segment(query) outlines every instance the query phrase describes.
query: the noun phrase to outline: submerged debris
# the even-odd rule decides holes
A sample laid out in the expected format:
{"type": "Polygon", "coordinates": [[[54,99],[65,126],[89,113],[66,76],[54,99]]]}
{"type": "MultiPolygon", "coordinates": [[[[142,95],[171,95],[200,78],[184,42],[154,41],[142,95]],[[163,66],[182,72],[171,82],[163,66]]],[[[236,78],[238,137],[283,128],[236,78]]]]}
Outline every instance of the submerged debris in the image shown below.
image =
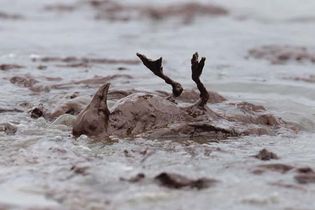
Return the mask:
{"type": "Polygon", "coordinates": [[[280,187],[282,188],[291,189],[303,191],[306,191],[306,189],[300,185],[287,183],[280,181],[275,182],[269,183],[269,185],[274,186],[280,187]]]}
{"type": "MultiPolygon", "coordinates": [[[[163,172],[154,177],[154,180],[161,186],[173,189],[190,188],[197,189],[199,190],[211,187],[215,185],[218,181],[214,179],[206,178],[191,179],[179,174],[163,172]]],[[[136,183],[142,181],[146,178],[145,174],[141,173],[140,173],[135,176],[128,179],[124,178],[120,178],[120,181],[126,181],[132,183],[136,183]]]]}
{"type": "Polygon", "coordinates": [[[261,174],[267,171],[282,173],[282,174],[286,173],[291,170],[295,168],[294,167],[289,165],[279,163],[275,163],[273,164],[268,164],[256,166],[258,167],[252,172],[255,174],[261,174]]]}
{"type": "Polygon", "coordinates": [[[300,184],[306,184],[315,183],[315,173],[313,169],[308,167],[303,167],[305,168],[298,168],[297,171],[298,174],[294,177],[296,181],[300,184]]]}
{"type": "Polygon", "coordinates": [[[15,84],[19,86],[27,87],[31,87],[35,84],[39,82],[33,78],[33,77],[29,75],[24,75],[26,76],[15,76],[10,79],[10,82],[13,84],[15,84]]]}
{"type": "Polygon", "coordinates": [[[188,23],[192,21],[195,17],[200,16],[223,16],[228,14],[228,11],[224,8],[213,4],[207,3],[208,4],[196,2],[190,2],[188,3],[179,3],[172,5],[167,5],[163,7],[158,7],[150,6],[144,7],[145,13],[150,18],[158,20],[165,19],[173,17],[179,17],[183,18],[185,23],[188,23]]]}
{"type": "Polygon", "coordinates": [[[21,15],[17,14],[12,14],[0,11],[0,19],[9,20],[20,20],[25,18],[21,15]]]}
{"type": "Polygon", "coordinates": [[[25,66],[14,64],[0,64],[0,70],[7,71],[7,70],[16,69],[25,68],[25,66]]]}
{"type": "Polygon", "coordinates": [[[305,76],[289,77],[284,77],[284,79],[297,81],[301,81],[309,83],[315,83],[315,75],[307,75],[309,76],[305,76]]]}
{"type": "Polygon", "coordinates": [[[83,166],[73,165],[70,169],[72,172],[73,170],[73,173],[80,175],[85,176],[89,174],[88,169],[90,169],[90,167],[88,166],[83,166]]]}
{"type": "Polygon", "coordinates": [[[120,78],[128,79],[132,79],[133,77],[129,75],[123,74],[119,75],[103,76],[97,76],[97,75],[92,78],[82,80],[74,81],[73,81],[69,83],[60,84],[52,86],[55,88],[59,88],[65,85],[72,84],[79,85],[83,84],[84,85],[98,85],[106,83],[115,79],[122,79],[120,78]]]}
{"type": "Polygon", "coordinates": [[[0,132],[3,132],[7,134],[8,135],[14,135],[17,131],[17,127],[9,123],[0,123],[0,132]]]}
{"type": "Polygon", "coordinates": [[[260,105],[256,105],[251,103],[246,102],[242,102],[240,103],[230,103],[228,104],[234,105],[238,108],[245,111],[250,112],[262,112],[267,110],[262,106],[260,105]]]}
{"type": "Polygon", "coordinates": [[[55,119],[62,115],[67,114],[73,115],[77,115],[83,110],[85,105],[86,105],[84,100],[80,100],[80,98],[76,98],[72,99],[61,101],[57,104],[55,108],[51,110],[51,111],[48,115],[50,119],[55,119]]]}
{"type": "Polygon", "coordinates": [[[79,85],[84,85],[84,87],[89,87],[99,85],[111,81],[115,79],[124,79],[129,80],[133,78],[132,76],[125,74],[118,74],[107,76],[100,76],[96,75],[93,77],[88,79],[78,80],[62,83],[52,83],[53,82],[61,81],[62,79],[63,78],[55,77],[40,77],[35,79],[35,77],[29,74],[25,74],[27,75],[15,76],[14,76],[9,79],[11,83],[16,85],[20,87],[24,87],[27,88],[34,93],[47,92],[48,92],[52,89],[68,89],[77,87],[79,85]],[[45,84],[40,82],[40,79],[50,82],[50,84],[45,84]]]}
{"type": "Polygon", "coordinates": [[[273,64],[285,64],[291,61],[300,62],[298,63],[307,62],[315,63],[315,50],[314,52],[310,52],[307,48],[303,47],[292,46],[286,45],[268,45],[260,47],[249,50],[249,56],[258,59],[264,59],[269,61],[273,64]]]}
{"type": "Polygon", "coordinates": [[[58,3],[57,4],[53,4],[47,5],[44,7],[44,10],[49,11],[66,12],[71,12],[75,10],[77,8],[76,5],[72,4],[68,4],[58,3]]]}
{"type": "Polygon", "coordinates": [[[314,173],[313,169],[309,167],[304,167],[300,168],[297,168],[296,171],[301,174],[305,174],[314,173]]]}
{"type": "Polygon", "coordinates": [[[144,178],[145,180],[145,175],[144,173],[140,173],[135,176],[128,179],[124,178],[120,178],[120,181],[126,181],[132,183],[134,183],[142,181],[144,178]]]}
{"type": "Polygon", "coordinates": [[[38,64],[37,69],[42,70],[44,70],[48,68],[46,65],[39,65],[38,64]]]}
{"type": "Polygon", "coordinates": [[[11,112],[23,112],[23,110],[15,108],[4,108],[0,107],[0,113],[11,112]]]}
{"type": "Polygon", "coordinates": [[[105,65],[112,64],[117,64],[132,65],[136,65],[140,63],[138,60],[118,59],[102,58],[98,58],[78,57],[40,57],[38,58],[32,58],[33,63],[34,62],[53,63],[57,63],[56,66],[59,67],[64,67],[81,68],[79,67],[87,68],[94,64],[107,64],[105,65]]]}
{"type": "Polygon", "coordinates": [[[44,86],[38,85],[39,81],[35,79],[30,75],[26,75],[22,76],[13,76],[10,80],[11,83],[21,87],[29,88],[28,89],[34,92],[49,91],[49,88],[44,86]]]}
{"type": "Polygon", "coordinates": [[[169,173],[163,172],[155,177],[155,180],[157,180],[161,186],[168,187],[166,188],[178,189],[186,187],[200,189],[198,190],[208,188],[212,186],[218,182],[218,181],[214,179],[204,178],[192,179],[185,177],[185,176],[173,173],[169,173]]]}
{"type": "Polygon", "coordinates": [[[87,5],[91,7],[96,12],[95,19],[99,20],[118,21],[143,20],[147,20],[147,19],[156,21],[167,20],[175,18],[179,19],[182,23],[187,24],[191,23],[198,17],[217,17],[229,15],[229,11],[225,8],[221,6],[216,5],[212,3],[190,2],[182,2],[174,3],[166,5],[156,5],[152,3],[139,4],[132,4],[122,3],[112,0],[86,0],[71,4],[65,4],[61,3],[55,4],[51,4],[44,7],[44,10],[49,11],[58,12],[56,13],[65,12],[72,12],[81,8],[87,5]]]}
{"type": "Polygon", "coordinates": [[[153,5],[147,4],[132,4],[127,5],[125,4],[121,4],[115,1],[101,0],[90,0],[89,3],[97,12],[96,19],[104,19],[112,21],[128,21],[134,19],[141,19],[161,20],[173,18],[178,18],[182,19],[183,23],[191,23],[196,17],[201,16],[208,16],[212,17],[228,15],[229,12],[225,8],[209,3],[199,3],[195,2],[181,3],[171,4],[164,6],[153,5]]]}
{"type": "Polygon", "coordinates": [[[31,118],[36,119],[40,118],[40,117],[44,116],[44,114],[48,111],[46,110],[45,110],[43,105],[41,104],[37,107],[33,108],[30,112],[30,114],[31,118]]]}
{"type": "Polygon", "coordinates": [[[297,175],[294,177],[297,182],[301,184],[306,184],[315,183],[315,173],[311,173],[309,174],[301,174],[297,175]]]}
{"type": "MultiPolygon", "coordinates": [[[[292,166],[283,164],[269,164],[267,165],[259,165],[256,170],[253,171],[253,173],[258,175],[263,173],[267,171],[280,172],[278,173],[284,174],[290,171],[292,171],[296,173],[296,175],[294,177],[295,181],[300,184],[308,184],[315,183],[315,173],[313,169],[309,167],[306,167],[296,168],[292,166]],[[295,169],[294,171],[292,170],[295,169]]],[[[293,188],[297,188],[299,187],[294,185],[288,184],[281,184],[282,187],[293,188]]]]}
{"type": "Polygon", "coordinates": [[[262,149],[258,154],[254,156],[255,158],[265,161],[273,159],[279,159],[279,158],[275,153],[271,152],[266,149],[262,149]]]}

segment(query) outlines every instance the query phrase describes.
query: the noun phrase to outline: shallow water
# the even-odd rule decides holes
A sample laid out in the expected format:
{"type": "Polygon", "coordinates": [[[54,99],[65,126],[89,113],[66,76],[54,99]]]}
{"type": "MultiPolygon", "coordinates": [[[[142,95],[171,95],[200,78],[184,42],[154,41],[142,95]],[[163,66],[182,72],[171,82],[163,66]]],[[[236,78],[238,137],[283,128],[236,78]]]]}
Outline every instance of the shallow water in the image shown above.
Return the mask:
{"type": "MultiPolygon", "coordinates": [[[[161,90],[171,90],[140,65],[94,65],[90,68],[61,68],[49,63],[46,70],[36,69],[40,63],[30,61],[33,56],[82,56],[119,59],[135,59],[135,52],[141,52],[151,57],[163,56],[165,60],[164,68],[172,77],[181,82],[185,88],[194,88],[190,77],[190,57],[193,52],[197,51],[208,59],[202,78],[208,88],[216,91],[233,101],[247,101],[266,106],[273,113],[285,119],[299,124],[303,128],[300,133],[277,136],[245,137],[219,142],[209,142],[204,140],[182,139],[151,140],[145,139],[118,139],[113,142],[93,142],[83,137],[76,141],[70,136],[70,128],[52,125],[41,118],[36,120],[30,118],[28,113],[1,113],[0,122],[10,122],[18,127],[16,135],[10,136],[0,133],[0,208],[7,209],[200,209],[261,209],[310,210],[315,208],[315,185],[300,185],[294,179],[294,171],[283,174],[271,172],[256,176],[251,172],[263,162],[251,157],[265,147],[281,157],[271,163],[283,163],[299,167],[307,166],[315,168],[314,142],[315,104],[314,84],[284,79],[286,77],[305,76],[313,74],[314,65],[310,63],[291,63],[284,65],[272,65],[266,60],[247,59],[248,49],[271,44],[283,44],[303,46],[315,51],[314,39],[315,35],[314,21],[291,21],[313,17],[315,2],[310,0],[301,2],[297,0],[259,1],[232,0],[215,1],[230,10],[230,15],[216,18],[206,17],[197,18],[192,24],[186,25],[176,18],[167,21],[137,20],[122,22],[94,21],[94,11],[86,6],[72,12],[50,12],[43,10],[44,6],[56,3],[56,0],[1,0],[0,5],[1,11],[25,16],[22,20],[0,20],[0,63],[12,63],[27,66],[23,69],[0,71],[0,107],[13,108],[24,102],[43,103],[68,93],[78,91],[86,95],[94,94],[96,88],[63,89],[35,94],[25,88],[12,85],[7,78],[18,75],[30,74],[39,80],[44,76],[61,77],[64,82],[89,78],[97,75],[130,74],[134,79],[120,79],[112,81],[112,88],[118,89],[161,90]],[[180,173],[192,177],[211,177],[220,181],[217,185],[205,190],[168,190],[150,182],[132,184],[119,181],[120,177],[128,178],[140,172],[152,177],[163,171],[180,173]],[[75,174],[70,168],[74,165],[87,168],[87,175],[75,174]],[[127,67],[126,71],[118,71],[117,67],[127,67]],[[125,150],[130,154],[126,157],[125,150]]],[[[138,0],[124,0],[129,3],[142,2],[138,0]]],[[[155,1],[156,4],[165,4],[165,1],[155,1]]],[[[70,4],[76,1],[62,1],[70,4]]]]}

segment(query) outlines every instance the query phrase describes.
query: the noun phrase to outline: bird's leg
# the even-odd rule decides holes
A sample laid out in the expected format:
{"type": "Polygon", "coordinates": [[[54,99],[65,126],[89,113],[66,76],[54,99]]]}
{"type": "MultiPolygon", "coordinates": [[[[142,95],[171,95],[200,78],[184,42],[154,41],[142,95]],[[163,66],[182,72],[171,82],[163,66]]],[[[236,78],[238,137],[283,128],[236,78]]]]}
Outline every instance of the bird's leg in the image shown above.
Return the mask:
{"type": "Polygon", "coordinates": [[[204,107],[206,104],[209,98],[209,94],[207,90],[203,84],[200,80],[200,76],[202,73],[203,68],[205,63],[206,58],[204,57],[203,56],[199,62],[198,53],[194,53],[191,60],[192,79],[197,85],[198,89],[200,93],[200,101],[198,104],[199,107],[204,107]]]}
{"type": "Polygon", "coordinates": [[[173,96],[176,97],[180,96],[183,90],[181,84],[173,80],[167,76],[163,73],[162,61],[162,57],[154,61],[150,59],[149,60],[146,56],[139,53],[137,53],[137,55],[146,67],[152,71],[155,75],[163,79],[166,83],[171,85],[172,87],[173,96]]]}

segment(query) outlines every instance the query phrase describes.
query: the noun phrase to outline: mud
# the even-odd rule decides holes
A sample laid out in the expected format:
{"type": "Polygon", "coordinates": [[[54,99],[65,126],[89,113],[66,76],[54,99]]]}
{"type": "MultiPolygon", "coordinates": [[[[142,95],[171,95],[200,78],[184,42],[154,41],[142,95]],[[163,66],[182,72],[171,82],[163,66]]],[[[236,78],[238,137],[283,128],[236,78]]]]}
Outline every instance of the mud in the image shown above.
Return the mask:
{"type": "Polygon", "coordinates": [[[221,124],[229,124],[227,123],[222,123],[223,119],[232,120],[229,115],[226,119],[223,114],[214,112],[208,109],[204,110],[199,110],[196,106],[179,108],[175,103],[151,94],[134,94],[122,99],[111,109],[111,113],[109,117],[109,125],[108,132],[115,135],[122,136],[130,136],[148,132],[148,135],[158,137],[180,134],[183,135],[196,136],[203,134],[213,138],[222,138],[231,137],[231,136],[260,134],[260,129],[254,128],[252,129],[247,127],[254,124],[261,125],[261,129],[265,129],[264,134],[271,134],[275,131],[277,126],[285,126],[285,123],[278,119],[271,117],[275,121],[263,120],[265,115],[260,115],[256,116],[251,113],[245,113],[245,115],[236,115],[231,122],[237,122],[234,126],[231,123],[231,127],[220,127],[221,124]],[[242,130],[241,125],[237,125],[238,122],[246,123],[247,129],[242,130]],[[273,129],[267,129],[269,125],[273,129]],[[168,128],[170,124],[175,125],[168,128]],[[137,103],[137,107],[133,105],[137,103]],[[267,127],[263,128],[265,124],[267,127]]]}
{"type": "Polygon", "coordinates": [[[314,173],[303,174],[297,175],[294,177],[297,182],[301,184],[309,184],[313,183],[314,185],[315,181],[315,173],[313,172],[314,173]]]}
{"type": "Polygon", "coordinates": [[[138,60],[119,59],[101,58],[81,57],[41,57],[39,58],[32,58],[33,63],[34,62],[51,63],[55,63],[56,67],[60,67],[85,68],[91,67],[91,66],[96,64],[100,65],[119,64],[132,65],[136,65],[140,63],[138,60]]]}
{"type": "Polygon", "coordinates": [[[66,95],[62,97],[57,97],[37,105],[31,105],[29,106],[34,106],[28,111],[31,118],[37,119],[41,117],[42,117],[49,121],[53,121],[57,119],[59,117],[63,115],[69,114],[72,115],[76,115],[80,113],[88,103],[89,98],[87,97],[83,97],[79,96],[75,91],[75,93],[66,95]]]}
{"type": "Polygon", "coordinates": [[[45,114],[48,116],[48,119],[52,120],[57,118],[62,115],[66,114],[77,115],[83,110],[86,104],[84,99],[78,98],[74,98],[76,99],[72,99],[63,101],[64,100],[58,101],[60,102],[56,104],[54,109],[52,109],[49,113],[45,114]]]}
{"type": "Polygon", "coordinates": [[[301,174],[305,174],[314,173],[313,169],[309,167],[300,167],[302,168],[297,168],[296,171],[297,172],[301,174]]]}
{"type": "Polygon", "coordinates": [[[262,59],[267,60],[272,64],[288,64],[289,62],[306,63],[315,63],[315,52],[307,49],[306,47],[302,47],[286,45],[266,45],[249,50],[248,55],[249,53],[249,57],[252,57],[256,59],[262,59]]]}
{"type": "MultiPolygon", "coordinates": [[[[89,96],[85,96],[81,97],[79,92],[75,92],[71,93],[68,89],[75,89],[79,87],[77,86],[82,86],[86,88],[96,87],[101,84],[118,79],[124,79],[129,80],[133,78],[129,75],[125,75],[101,76],[94,76],[93,78],[89,79],[80,80],[63,83],[52,84],[48,85],[45,81],[53,82],[57,82],[62,81],[62,78],[56,77],[38,77],[36,78],[30,75],[26,75],[22,76],[15,76],[10,79],[10,82],[20,87],[24,87],[28,89],[33,93],[40,94],[56,89],[56,90],[65,89],[70,93],[63,96],[54,98],[51,100],[46,101],[39,105],[33,104],[28,104],[27,106],[28,108],[32,107],[28,112],[32,118],[37,119],[43,117],[47,120],[51,121],[54,120],[60,116],[66,114],[78,115],[84,108],[88,104],[89,96]]],[[[119,99],[128,95],[134,91],[114,91],[109,94],[111,99],[119,99]]],[[[2,112],[23,112],[23,110],[17,109],[2,109],[1,113],[2,112]]]]}
{"type": "Polygon", "coordinates": [[[35,84],[39,82],[33,78],[33,77],[29,75],[24,75],[26,76],[15,76],[10,79],[10,82],[13,84],[24,87],[28,88],[32,88],[34,85],[35,84]]]}
{"type": "Polygon", "coordinates": [[[297,172],[298,174],[293,178],[300,184],[310,184],[315,183],[315,173],[313,169],[309,167],[305,167],[303,168],[299,168],[298,167],[297,172]]]}
{"type": "Polygon", "coordinates": [[[28,74],[27,75],[19,76],[15,76],[10,78],[10,82],[20,87],[24,87],[29,89],[30,91],[38,93],[39,92],[45,91],[49,91],[49,88],[38,84],[39,82],[38,80],[34,79],[34,77],[28,74]]]}
{"type": "MultiPolygon", "coordinates": [[[[199,93],[198,93],[194,90],[184,90],[182,94],[178,97],[179,100],[184,102],[191,103],[196,102],[200,97],[199,93]]],[[[208,91],[209,97],[208,103],[214,104],[217,103],[221,103],[227,100],[226,99],[221,95],[218,93],[214,91],[208,91]]]]}
{"type": "Polygon", "coordinates": [[[43,105],[38,105],[40,106],[33,108],[34,109],[30,110],[30,114],[31,118],[37,119],[44,116],[45,114],[46,116],[47,110],[46,111],[43,105]]]}
{"type": "MultiPolygon", "coordinates": [[[[152,94],[157,95],[163,98],[166,98],[171,101],[175,103],[179,102],[182,103],[193,103],[199,100],[200,96],[198,92],[194,89],[190,90],[188,89],[184,89],[180,96],[179,95],[176,99],[170,98],[171,94],[171,93],[165,91],[157,90],[153,92],[140,90],[133,89],[125,90],[117,90],[113,89],[115,90],[110,90],[108,94],[108,99],[113,100],[121,99],[132,94],[137,94],[135,93],[142,94],[152,94]]],[[[209,97],[210,95],[208,102],[210,104],[214,104],[223,102],[227,100],[223,96],[218,93],[214,91],[208,91],[209,97]]]]}
{"type": "Polygon", "coordinates": [[[17,127],[9,123],[1,123],[0,126],[0,132],[3,132],[8,135],[14,135],[17,131],[17,127]]]}
{"type": "Polygon", "coordinates": [[[308,191],[303,187],[300,185],[294,184],[284,183],[280,181],[278,182],[274,182],[269,184],[272,186],[274,186],[287,189],[292,190],[298,190],[304,192],[308,191]]]}
{"type": "Polygon", "coordinates": [[[315,17],[313,16],[307,16],[303,17],[291,18],[290,19],[286,21],[290,22],[303,23],[311,23],[315,22],[315,17]]]}
{"type": "Polygon", "coordinates": [[[49,82],[57,82],[62,81],[62,78],[58,77],[36,77],[29,74],[25,74],[27,75],[14,76],[9,79],[11,83],[20,87],[22,87],[26,88],[35,93],[46,92],[48,92],[53,89],[66,89],[77,88],[78,86],[93,87],[97,86],[116,79],[124,79],[128,81],[129,80],[134,78],[130,75],[124,74],[108,76],[100,76],[96,75],[93,77],[88,79],[76,80],[64,83],[57,83],[47,84],[47,80],[49,82]]]}
{"type": "Polygon", "coordinates": [[[315,75],[308,75],[310,76],[306,76],[290,77],[284,77],[284,79],[296,81],[300,81],[310,83],[315,83],[315,75]]]}
{"type": "MultiPolygon", "coordinates": [[[[299,184],[308,185],[306,184],[311,184],[315,183],[315,173],[313,169],[309,167],[296,167],[284,164],[276,163],[274,164],[259,165],[256,170],[253,171],[253,173],[258,175],[264,173],[268,171],[277,172],[283,174],[287,174],[285,173],[291,172],[296,175],[294,175],[293,179],[299,184]]],[[[273,183],[276,185],[287,188],[300,189],[305,190],[305,189],[295,185],[290,184],[278,183],[273,183]]]]}
{"type": "Polygon", "coordinates": [[[274,159],[279,159],[278,155],[274,154],[276,153],[271,152],[266,149],[262,149],[258,154],[254,156],[256,158],[261,160],[266,161],[274,159]]]}
{"type": "Polygon", "coordinates": [[[269,171],[270,172],[275,172],[279,173],[284,174],[294,169],[294,167],[289,165],[278,163],[274,163],[272,164],[266,164],[257,166],[257,170],[256,168],[253,172],[255,174],[261,174],[269,171]]]}
{"type": "Polygon", "coordinates": [[[196,17],[203,16],[217,17],[218,16],[224,16],[229,14],[228,10],[220,6],[215,5],[210,3],[206,3],[192,2],[171,4],[164,6],[144,4],[128,4],[121,4],[117,2],[111,1],[98,1],[92,0],[87,2],[97,11],[96,19],[103,19],[113,21],[129,21],[134,19],[141,20],[149,19],[154,20],[165,20],[175,18],[181,19],[183,23],[191,23],[196,17]]]}
{"type": "Polygon", "coordinates": [[[4,108],[0,107],[0,113],[13,112],[23,112],[23,110],[16,108],[4,108]]]}
{"type": "Polygon", "coordinates": [[[262,106],[260,105],[256,105],[246,102],[242,102],[240,103],[230,103],[228,104],[234,105],[238,108],[244,111],[249,112],[262,112],[267,110],[262,106]]]}
{"type": "Polygon", "coordinates": [[[172,189],[183,189],[181,188],[187,189],[191,188],[192,189],[196,189],[200,190],[212,187],[218,183],[219,181],[215,179],[206,178],[202,178],[192,179],[182,175],[181,174],[173,173],[162,172],[157,175],[152,179],[150,179],[143,173],[139,173],[136,175],[130,178],[120,178],[120,181],[123,181],[131,183],[135,183],[147,181],[147,183],[154,182],[163,187],[169,188],[172,189]]]}
{"type": "Polygon", "coordinates": [[[22,15],[18,14],[7,13],[2,11],[1,11],[0,12],[0,20],[22,20],[26,18],[22,15]]]}
{"type": "Polygon", "coordinates": [[[53,4],[45,6],[44,9],[46,11],[60,12],[61,13],[68,12],[72,12],[77,9],[77,6],[73,4],[64,4],[60,3],[58,4],[53,4]]]}
{"type": "Polygon", "coordinates": [[[75,174],[78,175],[86,176],[90,173],[88,171],[90,167],[86,166],[73,165],[70,170],[75,174]]]}
{"type": "Polygon", "coordinates": [[[128,80],[133,79],[133,77],[125,74],[126,75],[119,75],[105,76],[97,76],[97,75],[90,79],[87,79],[75,81],[68,83],[56,85],[55,87],[59,87],[70,84],[79,85],[98,85],[106,83],[110,81],[114,81],[116,79],[124,79],[128,80]]]}
{"type": "Polygon", "coordinates": [[[24,66],[15,64],[0,64],[0,70],[5,71],[7,71],[12,69],[16,69],[25,68],[24,66]]]}
{"type": "Polygon", "coordinates": [[[216,184],[218,181],[214,179],[205,178],[191,179],[179,174],[173,173],[169,173],[163,172],[155,177],[154,179],[158,181],[160,185],[169,188],[176,189],[185,188],[183,187],[194,188],[199,190],[203,189],[208,188],[216,184]]]}
{"type": "Polygon", "coordinates": [[[120,178],[121,181],[126,181],[132,183],[136,183],[142,181],[146,177],[144,173],[140,173],[135,176],[127,179],[125,178],[120,178]]]}

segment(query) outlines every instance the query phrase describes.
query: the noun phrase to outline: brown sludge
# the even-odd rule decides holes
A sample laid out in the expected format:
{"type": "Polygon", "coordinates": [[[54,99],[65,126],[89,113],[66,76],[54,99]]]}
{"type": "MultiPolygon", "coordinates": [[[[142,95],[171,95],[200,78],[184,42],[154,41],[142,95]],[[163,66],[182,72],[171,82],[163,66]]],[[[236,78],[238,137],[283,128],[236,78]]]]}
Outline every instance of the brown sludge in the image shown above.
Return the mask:
{"type": "Polygon", "coordinates": [[[289,165],[279,163],[275,163],[273,164],[269,164],[261,165],[257,166],[257,167],[253,172],[253,173],[258,175],[268,171],[282,173],[282,174],[286,173],[291,170],[295,168],[294,167],[289,165]]]}
{"type": "Polygon", "coordinates": [[[315,52],[310,52],[307,48],[303,47],[292,46],[282,45],[268,45],[260,47],[249,50],[249,56],[258,59],[264,59],[269,61],[273,64],[285,64],[292,61],[299,62],[299,63],[308,62],[315,63],[315,52]]]}
{"type": "MultiPolygon", "coordinates": [[[[199,190],[211,187],[218,183],[218,181],[214,179],[206,178],[191,179],[179,174],[173,173],[162,172],[154,177],[154,181],[160,185],[171,189],[179,189],[186,188],[197,189],[199,190]]],[[[143,181],[146,177],[145,173],[140,173],[130,178],[120,178],[120,181],[125,181],[131,183],[137,183],[143,181]]]]}
{"type": "Polygon", "coordinates": [[[315,75],[307,75],[309,76],[305,76],[291,77],[284,77],[284,79],[292,80],[297,81],[301,81],[309,83],[315,83],[315,75]]]}
{"type": "Polygon", "coordinates": [[[132,79],[133,77],[129,75],[121,75],[103,76],[99,76],[97,75],[92,78],[81,80],[73,81],[66,83],[61,83],[53,85],[52,85],[48,88],[55,89],[67,89],[74,86],[81,85],[90,86],[94,86],[106,83],[115,79],[132,79]]]}
{"type": "Polygon", "coordinates": [[[9,20],[20,20],[25,18],[21,15],[17,14],[11,14],[3,12],[0,11],[0,19],[9,20]]]}
{"type": "Polygon", "coordinates": [[[59,67],[83,68],[87,68],[94,64],[106,64],[106,65],[110,64],[114,65],[115,64],[136,65],[140,63],[138,60],[124,59],[118,59],[102,58],[98,58],[78,57],[44,57],[40,58],[33,58],[32,61],[34,62],[53,63],[57,63],[56,66],[59,67]]]}
{"type": "Polygon", "coordinates": [[[262,106],[258,105],[256,105],[246,102],[242,102],[240,103],[231,103],[229,104],[234,105],[238,108],[245,111],[252,112],[262,112],[267,110],[262,106]]]}
{"type": "Polygon", "coordinates": [[[126,181],[132,183],[140,182],[141,181],[145,178],[145,174],[143,173],[139,173],[135,176],[127,179],[125,178],[120,178],[120,181],[126,181]]]}
{"type": "Polygon", "coordinates": [[[31,118],[36,119],[37,119],[45,115],[46,111],[43,106],[44,105],[40,105],[37,107],[33,108],[30,112],[30,114],[31,118]]]}
{"type": "Polygon", "coordinates": [[[70,12],[74,11],[77,7],[75,5],[65,4],[60,3],[58,4],[54,4],[48,5],[44,7],[44,10],[49,11],[65,12],[70,12]]]}
{"type": "Polygon", "coordinates": [[[88,171],[89,167],[87,166],[82,166],[74,165],[69,169],[72,171],[76,174],[79,175],[86,176],[90,173],[88,171]]]}
{"type": "Polygon", "coordinates": [[[1,108],[0,106],[0,113],[13,112],[23,112],[23,110],[15,108],[1,108]]]}
{"type": "MultiPolygon", "coordinates": [[[[267,171],[277,172],[283,174],[284,174],[290,171],[297,173],[294,177],[295,181],[300,184],[310,184],[314,183],[315,185],[315,173],[313,169],[309,167],[303,167],[297,168],[289,165],[278,163],[274,164],[259,165],[253,172],[253,173],[257,175],[258,175],[262,174],[267,171]]],[[[301,189],[303,190],[303,188],[298,188],[300,187],[291,184],[277,183],[273,183],[273,185],[275,185],[288,188],[301,189]]]]}
{"type": "Polygon", "coordinates": [[[315,174],[314,170],[308,167],[303,167],[305,168],[298,168],[297,171],[298,174],[294,177],[296,181],[300,184],[308,184],[315,183],[315,174]]]}
{"type": "Polygon", "coordinates": [[[275,182],[269,183],[270,185],[279,187],[289,189],[304,191],[305,193],[306,189],[300,185],[294,184],[286,183],[279,181],[275,182]]]}
{"type": "Polygon", "coordinates": [[[15,64],[0,64],[0,70],[7,71],[8,70],[15,69],[26,68],[24,66],[15,64]]]}
{"type": "Polygon", "coordinates": [[[266,161],[274,159],[279,159],[279,158],[275,153],[271,152],[266,149],[262,149],[258,154],[254,156],[256,158],[261,160],[266,161]]]}
{"type": "Polygon", "coordinates": [[[36,92],[49,91],[49,87],[41,86],[43,85],[38,85],[39,81],[33,78],[33,76],[29,75],[25,75],[21,76],[12,76],[14,77],[10,78],[10,82],[18,86],[27,88],[33,92],[36,92]]]}
{"type": "Polygon", "coordinates": [[[217,180],[213,179],[205,178],[191,179],[179,174],[163,172],[155,177],[154,179],[162,186],[169,188],[176,189],[184,188],[185,187],[198,189],[199,190],[211,187],[212,186],[218,182],[217,180]]]}
{"type": "Polygon", "coordinates": [[[125,74],[120,74],[109,76],[100,76],[96,75],[92,78],[80,80],[73,81],[64,83],[60,83],[52,84],[48,85],[40,84],[39,79],[43,79],[50,82],[55,82],[63,80],[61,79],[63,78],[55,77],[49,77],[37,78],[35,79],[32,75],[26,74],[27,75],[14,76],[10,78],[10,82],[20,87],[24,87],[27,88],[34,93],[47,92],[48,92],[52,89],[68,89],[77,87],[79,85],[90,86],[94,86],[106,83],[115,79],[124,79],[128,80],[133,78],[132,76],[125,74]]]}
{"type": "Polygon", "coordinates": [[[196,3],[198,2],[182,3],[172,4],[164,6],[152,5],[131,4],[127,5],[118,3],[114,1],[102,0],[90,0],[89,3],[97,12],[96,19],[103,19],[113,21],[128,21],[134,19],[142,19],[161,20],[173,18],[178,18],[182,19],[183,23],[191,23],[196,17],[201,16],[208,16],[212,17],[223,16],[228,15],[229,12],[224,8],[210,3],[196,3]]]}
{"type": "Polygon", "coordinates": [[[0,132],[3,132],[7,134],[8,135],[14,135],[17,131],[17,127],[9,123],[0,123],[0,132]]]}

